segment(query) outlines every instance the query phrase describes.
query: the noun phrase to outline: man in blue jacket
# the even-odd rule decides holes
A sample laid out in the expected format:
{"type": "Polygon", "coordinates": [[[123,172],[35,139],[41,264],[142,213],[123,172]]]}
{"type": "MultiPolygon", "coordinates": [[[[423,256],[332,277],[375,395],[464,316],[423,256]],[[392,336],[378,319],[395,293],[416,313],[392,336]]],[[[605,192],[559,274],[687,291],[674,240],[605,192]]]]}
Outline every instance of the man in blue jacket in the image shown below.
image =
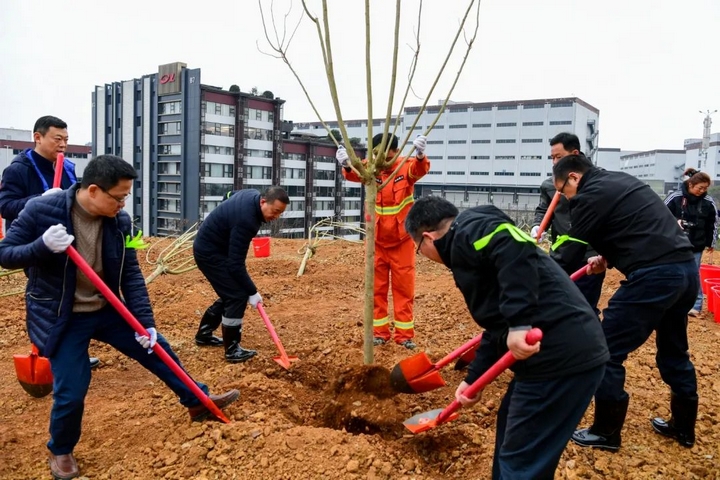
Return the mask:
{"type": "Polygon", "coordinates": [[[211,212],[199,228],[194,244],[194,258],[199,269],[204,275],[220,298],[204,312],[195,340],[197,345],[225,345],[225,360],[231,363],[245,362],[256,355],[257,351],[245,349],[240,346],[244,313],[248,302],[255,309],[262,299],[246,268],[246,258],[253,237],[257,235],[262,223],[277,219],[284,211],[289,201],[287,193],[281,187],[271,187],[262,194],[255,190],[243,190],[232,193],[211,212]],[[215,337],[212,332],[222,323],[223,340],[215,337]]]}
{"type": "MultiPolygon", "coordinates": [[[[12,222],[16,219],[28,200],[37,196],[52,194],[71,187],[77,180],[74,163],[66,158],[63,163],[63,173],[61,177],[61,188],[53,188],[54,176],[54,169],[58,154],[65,152],[68,144],[68,134],[66,122],[54,116],[43,116],[36,121],[33,129],[34,149],[27,149],[21,152],[2,173],[2,180],[0,184],[0,217],[4,218],[6,223],[6,230],[10,229],[12,222]]],[[[100,362],[96,357],[90,357],[91,368],[97,367],[100,362]]]]}
{"type": "MultiPolygon", "coordinates": [[[[135,251],[125,242],[134,237],[130,216],[122,210],[137,174],[131,165],[119,157],[104,155],[91,160],[85,170],[82,184],[60,193],[30,200],[13,224],[0,245],[0,266],[7,268],[26,268],[29,276],[26,294],[27,326],[30,337],[42,355],[50,359],[53,376],[54,395],[50,421],[50,440],[48,444],[51,472],[58,478],[75,478],[79,474],[73,451],[80,437],[85,397],[90,383],[90,368],[86,354],[91,339],[104,342],[137,361],[168,385],[178,396],[182,405],[187,407],[192,421],[201,421],[210,416],[210,412],[158,357],[147,350],[157,342],[179,365],[179,360],[163,337],[156,332],[151,304],[135,251]],[[117,296],[121,295],[128,309],[147,330],[150,336],[138,336],[107,301],[87,277],[63,253],[71,244],[117,296]]],[[[238,399],[239,391],[232,390],[222,395],[210,397],[221,409],[238,399]]],[[[199,387],[207,394],[208,388],[198,382],[199,387]]]]}

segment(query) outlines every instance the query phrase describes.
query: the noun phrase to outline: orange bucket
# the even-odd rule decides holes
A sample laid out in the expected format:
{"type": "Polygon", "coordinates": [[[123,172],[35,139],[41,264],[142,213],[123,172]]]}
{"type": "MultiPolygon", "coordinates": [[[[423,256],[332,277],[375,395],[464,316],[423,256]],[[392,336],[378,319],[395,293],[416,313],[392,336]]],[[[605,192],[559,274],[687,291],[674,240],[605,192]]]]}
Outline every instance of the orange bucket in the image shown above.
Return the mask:
{"type": "Polygon", "coordinates": [[[701,285],[702,290],[705,295],[709,295],[709,290],[706,285],[705,282],[706,279],[715,278],[720,278],[720,266],[711,265],[707,264],[701,264],[699,270],[700,279],[701,285]]]}
{"type": "MultiPolygon", "coordinates": [[[[270,257],[270,237],[254,237],[252,241],[254,256],[259,258],[260,257],[270,257]]],[[[720,285],[720,278],[718,282],[720,285]]]]}

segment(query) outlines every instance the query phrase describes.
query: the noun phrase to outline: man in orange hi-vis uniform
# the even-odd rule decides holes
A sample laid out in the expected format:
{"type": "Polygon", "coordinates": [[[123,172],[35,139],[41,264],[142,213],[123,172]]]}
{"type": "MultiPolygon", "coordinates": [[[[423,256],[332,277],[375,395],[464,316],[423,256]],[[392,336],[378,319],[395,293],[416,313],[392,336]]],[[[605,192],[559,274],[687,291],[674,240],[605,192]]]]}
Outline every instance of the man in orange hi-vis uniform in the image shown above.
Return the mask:
{"type": "MultiPolygon", "coordinates": [[[[394,305],[394,341],[409,349],[415,349],[413,309],[415,278],[415,247],[412,239],[405,230],[404,223],[408,212],[414,201],[414,186],[417,181],[429,172],[430,165],[424,153],[427,141],[425,136],[419,135],[413,143],[418,156],[409,158],[388,185],[378,192],[375,209],[376,219],[374,302],[374,345],[382,345],[391,339],[390,321],[388,315],[388,292],[391,285],[394,305]]],[[[387,169],[377,174],[376,180],[380,185],[388,178],[402,160],[398,151],[398,137],[392,134],[388,140],[389,144],[388,159],[395,159],[387,169]]],[[[343,176],[350,181],[360,182],[361,178],[349,167],[349,155],[342,145],[336,153],[336,158],[342,167],[343,176]]],[[[380,146],[382,139],[382,133],[372,138],[371,149],[380,146]]]]}

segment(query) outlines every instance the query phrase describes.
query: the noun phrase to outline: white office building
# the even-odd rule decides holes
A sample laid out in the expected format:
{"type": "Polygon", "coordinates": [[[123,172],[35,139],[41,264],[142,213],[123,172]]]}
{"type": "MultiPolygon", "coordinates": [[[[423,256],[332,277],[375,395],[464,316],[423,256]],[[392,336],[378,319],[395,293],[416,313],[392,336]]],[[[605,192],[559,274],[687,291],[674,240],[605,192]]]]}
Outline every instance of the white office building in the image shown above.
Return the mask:
{"type": "MultiPolygon", "coordinates": [[[[579,137],[583,151],[593,159],[597,151],[599,120],[599,110],[578,98],[565,98],[477,103],[457,103],[449,104],[428,136],[427,154],[432,163],[430,172],[418,184],[417,195],[442,195],[462,207],[493,203],[502,208],[535,209],[539,186],[552,172],[551,168],[549,139],[561,132],[571,132],[579,137]]],[[[427,107],[419,117],[420,106],[405,108],[398,132],[401,139],[412,130],[410,140],[417,134],[425,132],[435,119],[440,109],[440,105],[427,107]]],[[[349,137],[357,137],[364,143],[368,141],[367,120],[346,121],[349,137]]],[[[324,127],[318,122],[295,124],[295,131],[325,135],[324,127]]],[[[373,134],[382,132],[384,120],[373,120],[373,134]]],[[[337,122],[328,122],[329,128],[337,128],[337,122]]]]}

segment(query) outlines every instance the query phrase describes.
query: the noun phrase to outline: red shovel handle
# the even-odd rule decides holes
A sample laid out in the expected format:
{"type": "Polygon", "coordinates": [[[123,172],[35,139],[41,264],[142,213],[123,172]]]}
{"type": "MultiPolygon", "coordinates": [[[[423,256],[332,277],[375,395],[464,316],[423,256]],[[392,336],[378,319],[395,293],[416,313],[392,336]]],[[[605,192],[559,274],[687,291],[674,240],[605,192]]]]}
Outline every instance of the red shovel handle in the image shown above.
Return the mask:
{"type": "Polygon", "coordinates": [[[586,275],[587,275],[588,271],[589,265],[585,265],[579,269],[570,276],[571,281],[576,281],[586,275]]]}
{"type": "MultiPolygon", "coordinates": [[[[516,360],[509,350],[492,366],[479,378],[463,392],[463,395],[469,398],[473,398],[489,384],[497,378],[501,373],[514,364],[516,360]]],[[[448,417],[463,406],[457,400],[453,400],[437,417],[437,424],[443,423],[448,417]]],[[[526,335],[526,342],[531,345],[534,345],[542,339],[542,330],[533,327],[526,335]]]]}
{"type": "MultiPolygon", "coordinates": [[[[66,252],[71,259],[78,267],[91,281],[104,297],[111,303],[130,326],[140,335],[149,336],[147,331],[120,300],[107,286],[82,257],[73,246],[68,246],[66,252]]],[[[157,342],[153,347],[154,352],[192,392],[213,415],[225,423],[231,423],[221,411],[178,364],[163,349],[157,342]]]]}
{"type": "Polygon", "coordinates": [[[273,326],[270,320],[263,307],[262,303],[258,303],[257,306],[258,311],[264,323],[270,334],[272,339],[278,350],[282,359],[287,361],[288,365],[289,363],[288,356],[273,326]]]}
{"type": "Polygon", "coordinates": [[[559,201],[562,194],[558,191],[556,191],[555,195],[554,195],[540,224],[536,239],[539,242],[541,238],[544,231],[545,231],[549,224],[555,209],[559,201]]]}
{"type": "Polygon", "coordinates": [[[482,338],[482,334],[475,336],[467,342],[451,352],[440,360],[435,364],[435,369],[439,370],[469,350],[477,346],[481,342],[482,338]]]}
{"type": "Polygon", "coordinates": [[[64,156],[61,152],[57,156],[54,175],[53,188],[61,188],[62,175],[63,169],[64,160],[64,156]]]}

